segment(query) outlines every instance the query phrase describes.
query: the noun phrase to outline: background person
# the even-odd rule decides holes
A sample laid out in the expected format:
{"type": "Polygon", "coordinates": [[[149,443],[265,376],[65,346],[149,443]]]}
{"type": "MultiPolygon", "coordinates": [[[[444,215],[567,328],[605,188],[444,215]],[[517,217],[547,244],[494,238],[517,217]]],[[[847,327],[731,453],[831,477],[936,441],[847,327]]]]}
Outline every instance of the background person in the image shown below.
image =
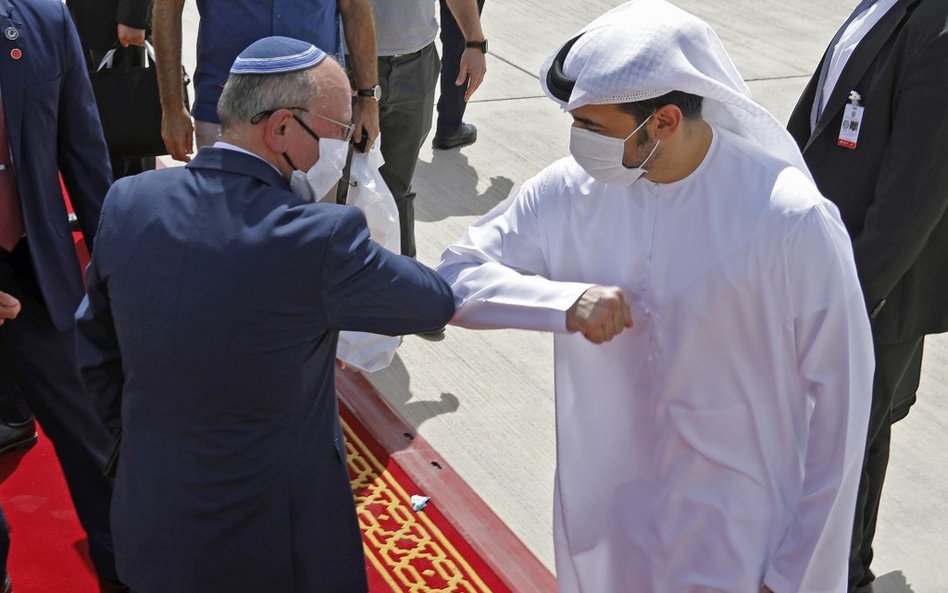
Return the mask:
{"type": "Polygon", "coordinates": [[[76,362],[74,313],[83,295],[83,281],[60,183],[61,172],[87,246],[92,251],[102,200],[111,182],[108,155],[78,36],[65,6],[58,0],[0,0],[0,102],[0,290],[18,298],[21,308],[17,318],[0,325],[0,347],[9,357],[9,373],[55,448],[80,521],[88,536],[89,554],[104,591],[124,589],[116,581],[109,517],[112,484],[102,473],[113,442],[80,381],[76,362]]]}
{"type": "MultiPolygon", "coordinates": [[[[298,2],[283,2],[248,0],[198,1],[200,15],[195,80],[195,97],[191,113],[187,111],[183,99],[183,81],[181,75],[182,15],[185,0],[154,0],[153,19],[160,89],[163,113],[162,134],[170,154],[175,160],[188,161],[193,151],[192,135],[198,148],[213,144],[221,134],[216,107],[230,67],[239,52],[256,40],[269,36],[282,35],[307,41],[338,57],[342,56],[341,23],[350,60],[349,66],[357,89],[370,89],[377,85],[375,30],[370,0],[302,0],[298,2]]],[[[378,106],[375,101],[357,101],[354,107],[354,139],[357,143],[366,135],[370,146],[379,132],[378,106]]]]}
{"type": "MultiPolygon", "coordinates": [[[[466,108],[468,81],[458,77],[463,52],[467,50],[467,39],[450,10],[447,0],[439,0],[440,10],[440,38],[442,45],[443,58],[441,62],[440,85],[440,94],[437,104],[438,115],[435,135],[431,146],[436,149],[447,149],[466,146],[475,142],[477,138],[477,128],[472,124],[462,122],[466,108]]],[[[483,12],[484,0],[476,0],[479,14],[483,12]]]]}
{"type": "Polygon", "coordinates": [[[874,576],[871,570],[872,546],[889,455],[891,425],[905,417],[917,396],[925,335],[948,331],[948,284],[943,277],[948,266],[948,172],[944,164],[948,146],[948,3],[937,0],[868,0],[861,3],[835,36],[790,117],[788,128],[800,147],[821,193],[837,205],[851,237],[866,306],[871,315],[876,366],[866,452],[856,510],[850,561],[849,593],[871,593],[874,576]],[[856,113],[847,136],[841,130],[844,115],[853,111],[850,95],[858,94],[856,113]]]}
{"type": "MultiPolygon", "coordinates": [[[[117,66],[138,66],[146,64],[147,57],[143,46],[148,34],[151,0],[68,0],[67,4],[73,17],[81,42],[86,54],[90,71],[97,69],[107,51],[117,48],[113,64],[117,66]]],[[[110,148],[110,158],[114,179],[155,168],[155,157],[129,158],[113,153],[110,148]]]]}

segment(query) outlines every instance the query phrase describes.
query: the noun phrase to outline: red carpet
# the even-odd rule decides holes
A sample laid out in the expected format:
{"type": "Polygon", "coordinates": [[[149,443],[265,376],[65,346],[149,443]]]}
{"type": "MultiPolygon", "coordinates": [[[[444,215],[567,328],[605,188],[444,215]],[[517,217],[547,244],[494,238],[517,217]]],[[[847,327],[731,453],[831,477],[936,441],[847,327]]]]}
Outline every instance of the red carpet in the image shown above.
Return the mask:
{"type": "Polygon", "coordinates": [[[7,565],[16,593],[43,593],[60,592],[91,593],[97,590],[94,574],[86,552],[85,533],[79,524],[51,443],[41,433],[39,443],[27,452],[12,453],[0,457],[0,501],[10,529],[11,546],[7,565]]]}
{"type": "MultiPolygon", "coordinates": [[[[508,589],[444,518],[433,503],[420,513],[413,512],[409,498],[419,490],[349,411],[342,409],[349,467],[363,535],[371,593],[449,593],[510,593],[508,589]]],[[[29,451],[0,457],[0,499],[12,533],[8,568],[17,593],[92,593],[96,592],[95,579],[86,553],[85,536],[78,522],[51,443],[41,434],[39,443],[29,451]]]]}

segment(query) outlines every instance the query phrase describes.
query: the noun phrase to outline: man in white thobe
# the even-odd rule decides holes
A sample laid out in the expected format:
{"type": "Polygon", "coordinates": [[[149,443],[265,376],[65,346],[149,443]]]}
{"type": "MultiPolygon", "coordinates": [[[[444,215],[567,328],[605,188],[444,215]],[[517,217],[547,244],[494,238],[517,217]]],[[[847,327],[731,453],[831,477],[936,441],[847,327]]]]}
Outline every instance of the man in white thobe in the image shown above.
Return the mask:
{"type": "Polygon", "coordinates": [[[459,309],[453,323],[470,328],[514,327],[554,332],[558,462],[554,503],[556,566],[560,593],[844,593],[853,510],[867,424],[873,365],[870,331],[848,238],[835,207],[818,193],[793,141],[773,117],[746,97],[750,94],[713,31],[703,22],[661,0],[639,0],[620,6],[594,21],[549,58],[540,73],[545,92],[573,116],[569,156],[545,169],[477,223],[445,252],[438,270],[452,285],[459,309]]]}

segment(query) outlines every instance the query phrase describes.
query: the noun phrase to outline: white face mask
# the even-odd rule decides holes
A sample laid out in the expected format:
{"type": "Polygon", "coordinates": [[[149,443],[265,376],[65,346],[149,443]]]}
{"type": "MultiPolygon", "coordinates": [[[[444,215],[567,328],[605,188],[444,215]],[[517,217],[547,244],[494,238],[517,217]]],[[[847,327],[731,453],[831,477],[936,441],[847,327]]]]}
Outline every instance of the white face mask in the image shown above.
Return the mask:
{"type": "Polygon", "coordinates": [[[298,170],[294,170],[291,175],[290,184],[291,190],[294,194],[307,201],[315,202],[321,200],[341,178],[348,154],[349,143],[344,140],[320,137],[318,141],[319,149],[319,159],[305,172],[298,170]]]}
{"type": "Polygon", "coordinates": [[[630,185],[648,171],[644,167],[655,153],[660,141],[656,141],[655,145],[649,154],[638,167],[630,168],[623,164],[626,142],[649,121],[651,114],[625,138],[614,138],[595,133],[583,128],[573,126],[570,130],[570,153],[579,165],[594,179],[605,184],[630,185]]]}

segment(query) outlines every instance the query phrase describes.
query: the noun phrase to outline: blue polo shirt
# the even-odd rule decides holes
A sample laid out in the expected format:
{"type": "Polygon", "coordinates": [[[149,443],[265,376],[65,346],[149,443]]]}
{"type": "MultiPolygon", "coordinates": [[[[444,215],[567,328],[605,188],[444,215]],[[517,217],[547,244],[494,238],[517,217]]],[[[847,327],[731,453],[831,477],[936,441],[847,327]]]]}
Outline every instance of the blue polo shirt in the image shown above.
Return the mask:
{"type": "Polygon", "coordinates": [[[200,15],[197,44],[197,64],[194,76],[196,94],[191,113],[196,120],[219,123],[216,108],[222,89],[234,60],[247,46],[261,38],[275,35],[294,38],[311,43],[337,58],[341,55],[341,40],[337,0],[198,0],[197,5],[200,15]]]}

